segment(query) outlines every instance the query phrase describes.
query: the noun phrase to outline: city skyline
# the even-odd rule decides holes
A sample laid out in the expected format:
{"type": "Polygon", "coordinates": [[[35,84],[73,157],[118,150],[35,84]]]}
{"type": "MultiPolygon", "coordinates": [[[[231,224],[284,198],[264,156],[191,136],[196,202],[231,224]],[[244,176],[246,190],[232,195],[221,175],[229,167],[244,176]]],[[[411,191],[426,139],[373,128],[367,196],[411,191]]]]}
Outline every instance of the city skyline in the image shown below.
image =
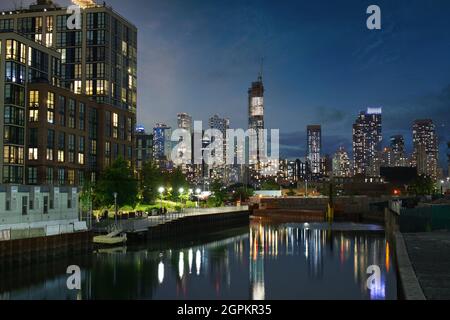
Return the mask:
{"type": "MultiPolygon", "coordinates": [[[[282,158],[303,157],[306,153],[306,126],[311,123],[321,124],[323,132],[323,149],[325,154],[332,154],[342,145],[351,153],[351,125],[357,113],[371,106],[383,106],[383,146],[389,146],[389,136],[404,134],[407,153],[412,153],[412,127],[414,120],[431,118],[435,121],[440,147],[440,166],[445,164],[446,142],[450,141],[448,108],[450,76],[450,65],[443,56],[450,46],[447,35],[442,31],[450,24],[446,18],[446,12],[450,12],[450,5],[440,0],[439,7],[420,1],[410,1],[406,4],[378,1],[383,13],[383,26],[381,31],[369,31],[365,26],[367,3],[352,1],[343,6],[323,1],[319,3],[287,2],[283,8],[267,1],[258,1],[258,6],[252,5],[253,0],[243,4],[237,1],[224,3],[195,1],[187,4],[177,0],[169,4],[162,1],[138,1],[140,5],[112,0],[106,3],[128,18],[138,27],[139,46],[138,50],[140,88],[138,92],[138,123],[150,130],[158,121],[174,126],[177,113],[184,112],[191,114],[193,119],[205,121],[220,110],[228,110],[222,116],[229,118],[233,127],[246,128],[246,119],[241,115],[246,106],[246,87],[257,75],[260,68],[260,58],[264,57],[264,80],[266,88],[266,128],[280,128],[282,158]],[[414,18],[416,12],[421,13],[424,24],[416,24],[414,18]],[[229,22],[224,26],[211,17],[218,15],[229,22]],[[324,3],[332,14],[322,10],[324,3]],[[332,48],[333,55],[324,54],[332,48]],[[221,37],[226,31],[229,36],[221,37]],[[278,32],[284,36],[275,37],[278,32]]],[[[0,10],[10,10],[14,3],[1,3],[0,10]]],[[[70,3],[65,0],[57,0],[62,6],[70,3]]],[[[23,7],[35,1],[22,1],[23,7]]]]}

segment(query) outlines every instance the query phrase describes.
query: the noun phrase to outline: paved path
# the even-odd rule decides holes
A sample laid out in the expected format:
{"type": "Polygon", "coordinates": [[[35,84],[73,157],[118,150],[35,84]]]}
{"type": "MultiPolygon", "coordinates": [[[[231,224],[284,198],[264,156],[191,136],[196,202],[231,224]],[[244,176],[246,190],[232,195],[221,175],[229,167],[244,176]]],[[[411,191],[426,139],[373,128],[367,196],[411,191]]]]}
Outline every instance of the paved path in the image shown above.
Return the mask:
{"type": "Polygon", "coordinates": [[[407,233],[403,235],[411,262],[423,291],[427,299],[433,300],[440,299],[450,299],[450,232],[430,232],[426,233],[407,233]]]}

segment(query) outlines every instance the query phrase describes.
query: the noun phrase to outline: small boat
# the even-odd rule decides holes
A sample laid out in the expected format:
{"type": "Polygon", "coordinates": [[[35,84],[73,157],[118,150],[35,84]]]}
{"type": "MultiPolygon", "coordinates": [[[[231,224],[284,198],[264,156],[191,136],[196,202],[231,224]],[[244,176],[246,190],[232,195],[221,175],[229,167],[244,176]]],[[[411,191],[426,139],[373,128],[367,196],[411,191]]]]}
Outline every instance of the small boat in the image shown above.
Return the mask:
{"type": "Polygon", "coordinates": [[[127,239],[126,233],[123,233],[123,234],[116,236],[105,235],[97,236],[94,237],[93,240],[94,243],[99,244],[114,245],[126,243],[127,239]]]}

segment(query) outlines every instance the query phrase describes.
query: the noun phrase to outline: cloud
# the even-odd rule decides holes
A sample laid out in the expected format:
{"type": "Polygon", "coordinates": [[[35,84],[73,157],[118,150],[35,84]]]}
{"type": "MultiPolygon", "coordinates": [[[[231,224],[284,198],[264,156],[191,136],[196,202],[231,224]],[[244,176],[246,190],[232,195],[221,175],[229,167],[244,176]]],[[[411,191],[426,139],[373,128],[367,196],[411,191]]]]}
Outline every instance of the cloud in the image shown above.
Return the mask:
{"type": "MultiPolygon", "coordinates": [[[[281,157],[290,159],[293,158],[300,158],[306,156],[307,148],[307,140],[305,131],[295,131],[297,132],[283,133],[280,134],[280,153],[281,157]]],[[[322,143],[323,155],[327,154],[331,155],[335,153],[338,148],[342,146],[349,152],[351,151],[351,141],[347,136],[341,135],[322,135],[322,143]]]]}

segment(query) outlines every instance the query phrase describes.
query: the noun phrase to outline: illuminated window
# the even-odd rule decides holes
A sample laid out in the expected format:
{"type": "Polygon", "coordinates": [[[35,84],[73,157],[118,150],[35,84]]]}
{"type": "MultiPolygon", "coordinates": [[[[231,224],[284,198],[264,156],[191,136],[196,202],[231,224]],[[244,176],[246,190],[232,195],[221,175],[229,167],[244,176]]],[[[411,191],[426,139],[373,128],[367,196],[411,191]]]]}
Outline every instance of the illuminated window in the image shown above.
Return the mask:
{"type": "Polygon", "coordinates": [[[55,101],[55,97],[54,93],[50,92],[48,92],[47,107],[49,109],[54,109],[55,101]]]}
{"type": "Polygon", "coordinates": [[[34,90],[29,92],[29,106],[32,107],[38,107],[39,105],[39,91],[34,91],[34,90]]]}
{"type": "Polygon", "coordinates": [[[84,163],[84,154],[82,153],[78,153],[78,163],[82,165],[84,165],[85,161],[84,163]]]}
{"type": "Polygon", "coordinates": [[[54,123],[55,121],[55,95],[53,92],[49,92],[47,95],[47,122],[50,123],[54,123]]]}
{"type": "Polygon", "coordinates": [[[28,159],[31,160],[38,160],[38,148],[29,148],[28,151],[28,159]]]}
{"type": "Polygon", "coordinates": [[[105,80],[97,80],[96,88],[96,92],[98,95],[102,95],[106,94],[107,90],[107,81],[105,80]]]}
{"type": "Polygon", "coordinates": [[[92,95],[93,93],[93,81],[91,80],[87,80],[86,83],[86,95],[92,95]]]}
{"type": "Polygon", "coordinates": [[[127,43],[124,41],[122,41],[122,54],[125,56],[127,56],[128,52],[127,43]]]}
{"type": "Polygon", "coordinates": [[[6,59],[8,59],[15,60],[17,55],[17,45],[18,45],[17,41],[13,40],[6,40],[6,59]]]}
{"type": "Polygon", "coordinates": [[[58,162],[64,162],[64,151],[60,150],[58,150],[58,159],[57,157],[58,162]]]}
{"type": "MultiPolygon", "coordinates": [[[[82,82],[81,80],[78,80],[74,81],[74,93],[79,94],[83,93],[82,92],[82,82]]],[[[80,76],[81,78],[81,75],[80,76]]]]}
{"type": "Polygon", "coordinates": [[[48,47],[53,47],[53,34],[51,33],[47,33],[45,36],[45,45],[48,47]]]}
{"type": "Polygon", "coordinates": [[[123,103],[126,103],[127,101],[127,90],[124,88],[122,88],[121,97],[123,103]]]}
{"type": "Polygon", "coordinates": [[[112,114],[113,118],[113,138],[118,138],[118,128],[119,124],[118,123],[118,114],[116,113],[114,113],[112,114]]]}
{"type": "Polygon", "coordinates": [[[39,110],[35,109],[30,109],[29,112],[29,122],[38,122],[39,120],[38,116],[39,110]]]}
{"type": "Polygon", "coordinates": [[[73,170],[68,170],[68,184],[70,185],[74,185],[75,181],[75,171],[73,170]]]}
{"type": "Polygon", "coordinates": [[[67,49],[58,49],[58,50],[61,54],[61,63],[66,63],[67,59],[66,60],[67,54],[67,49]]]}
{"type": "Polygon", "coordinates": [[[48,32],[52,32],[54,27],[54,17],[52,16],[47,16],[46,19],[46,31],[48,32]]]}
{"type": "Polygon", "coordinates": [[[48,161],[52,161],[54,160],[53,153],[53,149],[49,148],[47,148],[46,151],[46,160],[48,161]]]}
{"type": "Polygon", "coordinates": [[[4,158],[4,162],[10,164],[24,164],[24,151],[23,147],[8,146],[4,146],[4,152],[3,154],[4,158]]]}
{"type": "Polygon", "coordinates": [[[43,21],[42,17],[36,17],[35,20],[35,31],[36,33],[41,32],[42,32],[43,28],[43,21]]]}

